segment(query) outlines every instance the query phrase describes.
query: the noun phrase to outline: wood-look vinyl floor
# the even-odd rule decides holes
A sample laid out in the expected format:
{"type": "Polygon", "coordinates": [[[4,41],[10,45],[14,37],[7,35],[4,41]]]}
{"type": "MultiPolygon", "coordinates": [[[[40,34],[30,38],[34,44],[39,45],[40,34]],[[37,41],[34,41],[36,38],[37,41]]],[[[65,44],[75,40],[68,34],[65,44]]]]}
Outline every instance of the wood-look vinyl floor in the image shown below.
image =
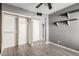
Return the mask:
{"type": "Polygon", "coordinates": [[[3,53],[2,51],[2,56],[79,56],[79,54],[74,52],[60,47],[49,43],[50,44],[33,44],[35,45],[31,47],[26,44],[22,45],[17,48],[18,47],[13,47],[4,49],[3,53]]]}

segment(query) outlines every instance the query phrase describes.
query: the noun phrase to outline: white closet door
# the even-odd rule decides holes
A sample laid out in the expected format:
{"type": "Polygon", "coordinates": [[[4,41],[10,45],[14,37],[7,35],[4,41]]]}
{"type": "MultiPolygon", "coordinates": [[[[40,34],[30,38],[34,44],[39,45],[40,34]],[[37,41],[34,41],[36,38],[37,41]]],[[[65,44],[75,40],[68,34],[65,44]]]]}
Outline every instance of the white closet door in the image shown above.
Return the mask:
{"type": "Polygon", "coordinates": [[[2,51],[5,47],[6,48],[10,47],[15,46],[15,42],[16,38],[15,40],[16,36],[16,16],[11,15],[3,13],[2,14],[2,51]]]}
{"type": "Polygon", "coordinates": [[[19,17],[19,45],[26,44],[27,42],[27,19],[25,18],[19,17]]]}
{"type": "Polygon", "coordinates": [[[33,18],[33,42],[39,41],[40,39],[40,21],[38,20],[34,20],[33,18]]]}

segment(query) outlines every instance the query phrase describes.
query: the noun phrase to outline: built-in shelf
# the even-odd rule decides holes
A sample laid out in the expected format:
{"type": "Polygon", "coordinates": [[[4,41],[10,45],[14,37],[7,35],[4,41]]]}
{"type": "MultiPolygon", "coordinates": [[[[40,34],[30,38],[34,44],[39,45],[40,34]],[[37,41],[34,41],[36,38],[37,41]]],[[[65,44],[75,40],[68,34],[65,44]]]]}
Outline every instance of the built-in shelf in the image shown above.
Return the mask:
{"type": "Polygon", "coordinates": [[[70,21],[74,21],[79,19],[75,18],[73,19],[72,19],[60,21],[53,22],[54,25],[59,26],[59,23],[63,23],[68,25],[69,27],[70,25],[70,21]]]}
{"type": "MultiPolygon", "coordinates": [[[[59,21],[54,22],[53,21],[54,25],[58,26],[60,24],[58,23],[63,23],[68,25],[69,27],[70,25],[70,21],[74,21],[79,19],[75,18],[71,19],[69,14],[72,12],[70,11],[71,12],[64,13],[59,16],[63,16],[67,17],[67,20],[59,21]]],[[[73,12],[75,12],[74,10],[73,12]]],[[[77,11],[78,11],[78,10],[77,9],[77,11]]]]}

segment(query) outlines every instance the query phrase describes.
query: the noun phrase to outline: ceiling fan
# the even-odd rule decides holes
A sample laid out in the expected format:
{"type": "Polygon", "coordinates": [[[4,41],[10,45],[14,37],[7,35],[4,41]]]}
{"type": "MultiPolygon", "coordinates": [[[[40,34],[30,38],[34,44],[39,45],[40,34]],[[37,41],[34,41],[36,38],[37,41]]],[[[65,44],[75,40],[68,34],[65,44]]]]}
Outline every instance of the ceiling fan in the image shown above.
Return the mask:
{"type": "Polygon", "coordinates": [[[39,8],[42,4],[43,6],[43,4],[48,6],[49,10],[53,8],[52,7],[51,3],[42,3],[38,4],[35,8],[39,8]]]}

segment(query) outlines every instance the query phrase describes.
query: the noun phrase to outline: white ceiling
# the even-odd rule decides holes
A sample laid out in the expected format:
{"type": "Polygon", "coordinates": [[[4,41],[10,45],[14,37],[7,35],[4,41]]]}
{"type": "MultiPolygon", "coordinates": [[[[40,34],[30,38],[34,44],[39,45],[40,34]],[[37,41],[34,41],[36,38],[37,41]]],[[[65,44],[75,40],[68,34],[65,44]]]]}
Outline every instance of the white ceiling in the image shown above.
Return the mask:
{"type": "Polygon", "coordinates": [[[11,5],[22,8],[26,10],[28,10],[34,12],[39,12],[44,14],[48,14],[48,15],[56,11],[60,10],[69,6],[73,4],[76,4],[74,3],[52,3],[52,9],[50,10],[47,8],[49,7],[43,4],[41,7],[37,8],[34,8],[40,3],[10,3],[10,5],[11,5]]]}

